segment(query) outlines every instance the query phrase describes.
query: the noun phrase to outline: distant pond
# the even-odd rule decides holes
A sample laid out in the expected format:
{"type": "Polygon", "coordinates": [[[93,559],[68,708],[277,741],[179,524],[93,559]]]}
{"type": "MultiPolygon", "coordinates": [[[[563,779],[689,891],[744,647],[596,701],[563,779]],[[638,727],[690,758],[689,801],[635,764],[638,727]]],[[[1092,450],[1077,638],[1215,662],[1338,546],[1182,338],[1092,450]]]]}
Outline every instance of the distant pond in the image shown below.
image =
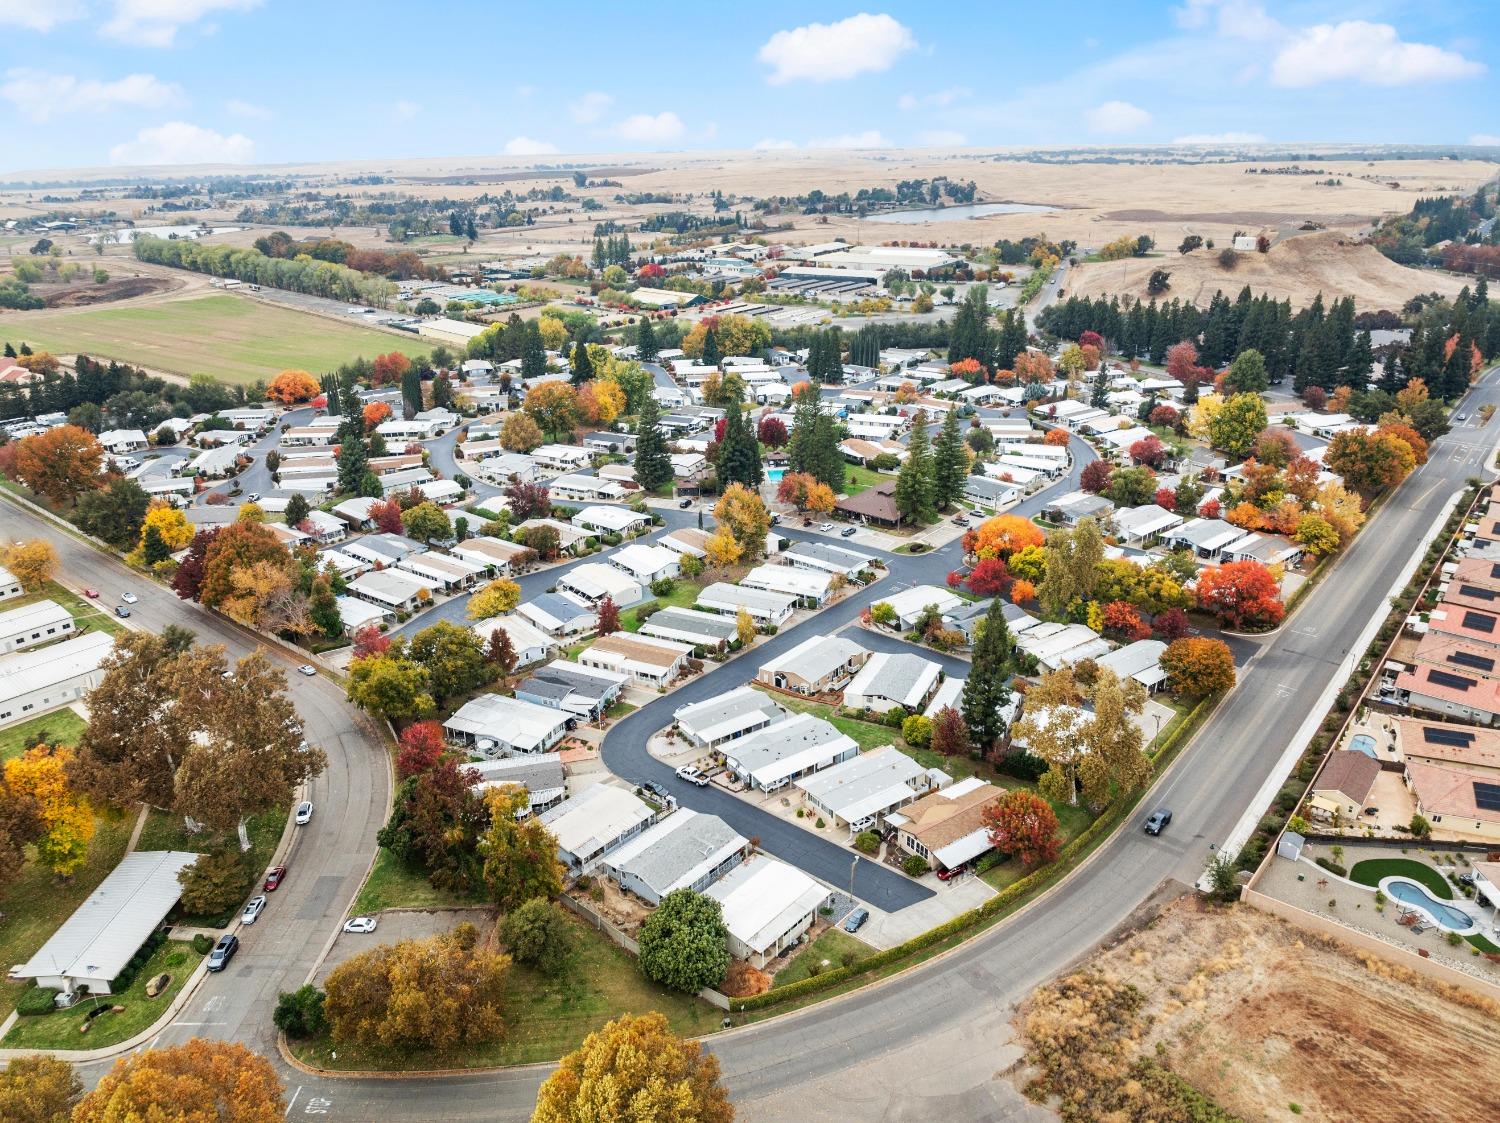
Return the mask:
{"type": "Polygon", "coordinates": [[[977,218],[995,214],[1012,214],[1045,212],[1060,209],[1056,206],[1005,202],[1001,203],[983,203],[887,212],[867,215],[863,221],[894,224],[919,224],[936,221],[950,221],[977,218]]]}

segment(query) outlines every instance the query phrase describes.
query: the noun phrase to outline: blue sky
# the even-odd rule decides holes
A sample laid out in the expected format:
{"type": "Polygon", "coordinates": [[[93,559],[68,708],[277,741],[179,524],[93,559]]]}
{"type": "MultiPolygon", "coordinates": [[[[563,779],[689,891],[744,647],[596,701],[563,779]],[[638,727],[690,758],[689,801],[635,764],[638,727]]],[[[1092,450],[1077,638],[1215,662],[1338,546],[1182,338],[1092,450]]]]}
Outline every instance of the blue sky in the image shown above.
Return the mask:
{"type": "Polygon", "coordinates": [[[0,0],[0,37],[13,64],[0,73],[5,165],[13,169],[181,163],[268,163],[507,153],[526,156],[695,149],[1160,143],[1189,139],[1500,145],[1500,17],[1495,0],[1207,0],[1084,2],[1077,0],[867,4],[674,2],[529,4],[297,0],[0,0]]]}

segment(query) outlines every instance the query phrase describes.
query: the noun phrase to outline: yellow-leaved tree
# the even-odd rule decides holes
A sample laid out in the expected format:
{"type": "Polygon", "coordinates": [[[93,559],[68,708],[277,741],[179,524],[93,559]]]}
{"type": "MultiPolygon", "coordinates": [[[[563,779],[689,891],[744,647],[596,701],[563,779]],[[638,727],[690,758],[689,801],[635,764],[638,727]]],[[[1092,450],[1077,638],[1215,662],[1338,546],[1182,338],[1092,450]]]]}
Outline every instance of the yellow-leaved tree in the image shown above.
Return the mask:
{"type": "Polygon", "coordinates": [[[531,1123],[715,1123],[732,1123],[735,1111],[719,1079],[718,1061],[697,1043],[684,1041],[671,1032],[664,1016],[655,1012],[640,1016],[624,1015],[589,1035],[576,1051],[566,1056],[541,1087],[531,1123]]]}
{"type": "Polygon", "coordinates": [[[73,757],[71,750],[56,746],[38,745],[5,764],[5,782],[10,789],[33,803],[44,834],[36,843],[37,859],[59,876],[69,876],[84,862],[94,831],[94,818],[88,800],[73,791],[68,781],[67,768],[73,757]]]}
{"type": "Polygon", "coordinates": [[[195,1038],[185,1044],[131,1054],[118,1060],[114,1067],[74,1109],[71,1123],[138,1123],[145,1120],[173,1123],[215,1119],[221,1123],[282,1123],[287,1108],[282,1084],[268,1060],[241,1044],[195,1038]]]}
{"type": "Polygon", "coordinates": [[[40,590],[51,578],[58,564],[58,556],[50,542],[44,539],[32,539],[12,546],[3,551],[4,565],[27,591],[40,590]]]}
{"type": "Polygon", "coordinates": [[[744,552],[741,545],[727,528],[721,526],[706,542],[704,547],[709,565],[716,569],[726,569],[736,564],[744,552]]]}
{"type": "Polygon", "coordinates": [[[516,582],[506,578],[499,578],[490,582],[471,596],[466,610],[470,619],[486,619],[513,611],[519,605],[521,590],[516,582]]]}
{"type": "Polygon", "coordinates": [[[187,520],[183,511],[162,500],[156,499],[149,504],[142,526],[142,540],[143,544],[147,527],[156,527],[166,545],[173,551],[181,550],[190,544],[195,534],[195,529],[187,520]]]}

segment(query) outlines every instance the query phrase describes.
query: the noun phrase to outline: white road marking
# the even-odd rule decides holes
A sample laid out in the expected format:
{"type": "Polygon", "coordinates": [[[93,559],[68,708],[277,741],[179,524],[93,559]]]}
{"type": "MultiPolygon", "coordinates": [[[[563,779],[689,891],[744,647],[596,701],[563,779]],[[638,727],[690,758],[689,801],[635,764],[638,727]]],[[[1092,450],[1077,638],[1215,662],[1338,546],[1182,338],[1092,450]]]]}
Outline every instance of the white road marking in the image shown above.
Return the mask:
{"type": "Polygon", "coordinates": [[[295,1090],[284,1115],[289,1116],[299,1097],[304,1087],[299,1085],[295,1090]]]}

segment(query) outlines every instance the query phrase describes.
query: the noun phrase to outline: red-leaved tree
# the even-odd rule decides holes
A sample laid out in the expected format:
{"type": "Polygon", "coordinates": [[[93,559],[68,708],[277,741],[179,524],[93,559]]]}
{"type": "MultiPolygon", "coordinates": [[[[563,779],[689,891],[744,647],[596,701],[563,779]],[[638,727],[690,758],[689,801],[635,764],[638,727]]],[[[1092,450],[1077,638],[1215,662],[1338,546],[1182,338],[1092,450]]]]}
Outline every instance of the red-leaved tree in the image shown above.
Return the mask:
{"type": "Polygon", "coordinates": [[[509,501],[510,509],[518,521],[547,516],[551,512],[550,494],[548,489],[540,484],[529,482],[518,482],[507,487],[504,493],[509,501]]]}
{"type": "Polygon", "coordinates": [[[375,624],[367,624],[356,630],[353,635],[353,658],[358,659],[383,655],[391,648],[392,640],[388,635],[383,634],[375,624]]]}
{"type": "Polygon", "coordinates": [[[1160,468],[1166,457],[1167,450],[1164,444],[1155,435],[1151,435],[1134,442],[1129,448],[1129,455],[1135,463],[1155,469],[1160,468]]]}
{"type": "Polygon", "coordinates": [[[1181,638],[1186,635],[1189,629],[1189,620],[1184,610],[1179,607],[1172,607],[1159,614],[1153,619],[1152,628],[1157,638],[1169,642],[1181,638]]]}
{"type": "Polygon", "coordinates": [[[967,726],[960,712],[951,706],[945,706],[934,716],[930,746],[932,750],[944,756],[966,756],[973,750],[967,726]]]}
{"type": "Polygon", "coordinates": [[[1175,511],[1177,503],[1175,489],[1163,487],[1157,490],[1154,496],[1154,502],[1159,506],[1168,511],[1175,511]]]}
{"type": "Polygon", "coordinates": [[[1056,859],[1060,844],[1058,819],[1049,804],[1033,792],[1019,788],[1010,791],[984,807],[982,817],[991,844],[1002,853],[1016,857],[1027,867],[1056,859]]]}
{"type": "Polygon", "coordinates": [[[427,720],[414,723],[401,732],[396,768],[398,778],[403,780],[428,770],[435,766],[445,750],[445,746],[442,727],[437,721],[427,720]]]}
{"type": "Polygon", "coordinates": [[[398,535],[404,533],[401,505],[394,499],[389,499],[373,504],[370,509],[370,516],[378,530],[383,533],[394,534],[398,535]]]}
{"type": "Polygon", "coordinates": [[[985,597],[1002,596],[1007,594],[1014,579],[1007,567],[1005,562],[997,558],[989,558],[978,561],[972,569],[965,582],[969,590],[977,596],[985,597]]]}
{"type": "Polygon", "coordinates": [[[1144,623],[1137,609],[1126,601],[1113,601],[1104,605],[1102,612],[1103,623],[1105,631],[1131,642],[1149,637],[1151,631],[1144,623]]]}
{"type": "Polygon", "coordinates": [[[759,421],[757,435],[760,442],[770,448],[780,448],[786,445],[789,439],[789,435],[785,424],[777,417],[767,415],[759,421]]]}
{"type": "Polygon", "coordinates": [[[597,606],[597,632],[599,636],[607,636],[619,630],[620,626],[620,610],[610,595],[606,595],[597,606]]]}
{"type": "Polygon", "coordinates": [[[1218,567],[1205,569],[1198,577],[1197,587],[1198,607],[1216,617],[1222,625],[1235,629],[1273,627],[1282,620],[1285,609],[1279,598],[1278,584],[1267,567],[1257,561],[1228,562],[1218,567]]]}
{"type": "Polygon", "coordinates": [[[1108,489],[1112,472],[1108,463],[1101,460],[1094,460],[1085,466],[1080,475],[1080,485],[1082,489],[1095,494],[1100,493],[1108,489]]]}

